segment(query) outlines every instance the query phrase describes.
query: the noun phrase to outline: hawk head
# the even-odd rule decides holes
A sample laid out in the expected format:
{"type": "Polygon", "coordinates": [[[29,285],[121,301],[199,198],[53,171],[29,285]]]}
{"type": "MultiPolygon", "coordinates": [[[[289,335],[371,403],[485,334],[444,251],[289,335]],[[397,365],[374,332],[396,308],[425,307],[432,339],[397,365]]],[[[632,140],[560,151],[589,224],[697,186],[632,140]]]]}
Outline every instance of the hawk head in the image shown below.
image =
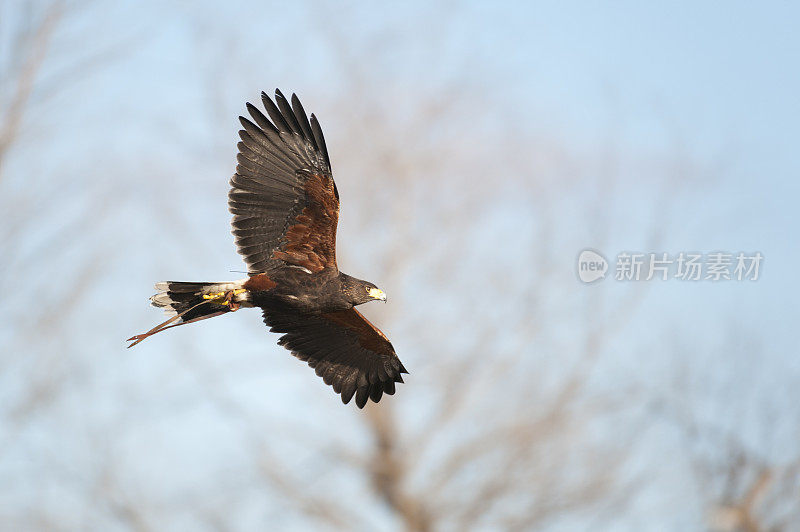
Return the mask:
{"type": "Polygon", "coordinates": [[[341,274],[340,277],[342,284],[342,290],[348,302],[355,306],[375,300],[386,301],[387,297],[385,293],[371,282],[365,281],[341,274]]]}

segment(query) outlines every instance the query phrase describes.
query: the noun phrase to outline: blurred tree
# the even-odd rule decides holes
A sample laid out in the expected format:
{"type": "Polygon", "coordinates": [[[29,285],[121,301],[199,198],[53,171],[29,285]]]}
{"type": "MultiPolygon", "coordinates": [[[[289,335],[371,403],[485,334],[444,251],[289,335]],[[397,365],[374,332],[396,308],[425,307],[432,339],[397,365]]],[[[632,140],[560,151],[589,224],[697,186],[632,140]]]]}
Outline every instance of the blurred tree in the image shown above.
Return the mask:
{"type": "Polygon", "coordinates": [[[73,361],[63,355],[80,351],[80,339],[69,333],[68,321],[95,292],[103,267],[109,268],[112,260],[98,229],[114,203],[114,197],[96,175],[89,176],[88,183],[71,174],[70,154],[47,152],[47,146],[58,143],[59,126],[58,99],[68,88],[120,52],[122,48],[75,41],[86,13],[80,2],[44,1],[5,2],[0,8],[0,139],[0,207],[6,220],[0,227],[0,291],[16,296],[0,298],[0,318],[8,333],[0,336],[0,366],[8,393],[0,411],[4,431],[0,443],[0,456],[38,410],[54,404],[73,361]]]}
{"type": "MultiPolygon", "coordinates": [[[[595,363],[641,301],[644,285],[633,286],[621,300],[603,303],[603,292],[589,294],[595,314],[575,309],[584,302],[572,300],[559,307],[558,295],[575,284],[573,271],[559,269],[559,199],[572,191],[590,212],[597,196],[578,191],[585,187],[611,195],[614,186],[593,184],[596,174],[526,131],[517,130],[512,116],[486,116],[477,93],[457,77],[406,98],[406,91],[380,76],[385,58],[376,44],[368,55],[329,24],[318,25],[345,84],[335,92],[327,90],[328,112],[322,115],[343,204],[339,262],[377,264],[370,272],[391,295],[388,309],[370,308],[414,367],[406,385],[398,386],[398,395],[354,414],[365,423],[366,444],[352,445],[352,436],[322,425],[323,439],[297,427],[292,445],[329,458],[325,463],[288,469],[263,430],[251,435],[264,482],[303,516],[332,527],[368,528],[377,511],[408,530],[469,529],[479,527],[528,530],[570,514],[608,515],[620,511],[638,479],[625,471],[627,449],[597,441],[594,433],[602,421],[633,414],[626,401],[634,391],[598,392],[589,385],[595,363]],[[340,478],[363,478],[376,505],[363,505],[363,496],[349,496],[336,487],[340,478]],[[569,339],[559,338],[560,324],[576,332],[569,339]],[[502,215],[509,227],[491,227],[493,220],[502,215]],[[348,249],[358,249],[359,261],[349,259],[348,249]]],[[[249,424],[270,426],[269,433],[292,434],[279,420],[250,415],[215,392],[214,396],[249,424]]],[[[220,100],[219,81],[231,77],[210,73],[208,102],[220,100]]],[[[598,246],[612,222],[593,212],[598,246]]],[[[435,58],[444,38],[439,32],[434,42],[422,40],[419,45],[435,58]]],[[[230,70],[237,59],[229,55],[215,67],[230,70]]],[[[325,420],[330,404],[307,416],[325,420]]],[[[322,114],[304,93],[307,110],[322,114]]],[[[250,74],[244,70],[233,77],[248,80],[250,74]]],[[[219,514],[212,522],[227,522],[219,514]]]]}
{"type": "Polygon", "coordinates": [[[39,8],[32,3],[17,13],[6,7],[6,15],[17,20],[13,23],[4,25],[12,34],[3,36],[4,43],[10,46],[10,52],[1,63],[0,77],[3,81],[0,89],[2,114],[0,118],[0,178],[2,173],[5,156],[19,135],[23,124],[23,119],[44,61],[50,46],[53,32],[62,17],[62,6],[60,2],[54,2],[39,8]]]}
{"type": "MultiPolygon", "coordinates": [[[[666,357],[642,335],[630,334],[630,320],[645,306],[646,284],[580,286],[573,273],[575,252],[588,243],[601,248],[622,228],[642,222],[641,248],[656,248],[671,212],[674,183],[684,170],[658,161],[639,161],[632,178],[612,143],[599,157],[586,154],[521,119],[489,72],[477,73],[472,61],[481,42],[464,37],[458,9],[439,5],[412,21],[389,14],[365,30],[356,7],[313,2],[300,5],[294,19],[253,9],[230,25],[193,4],[180,5],[181,18],[158,10],[166,25],[179,19],[197,36],[184,57],[206,83],[199,105],[182,114],[147,110],[158,101],[139,101],[127,128],[146,125],[152,151],[108,154],[104,173],[95,153],[71,167],[74,156],[46,143],[68,110],[47,107],[64,83],[110,56],[63,43],[70,16],[82,19],[80,37],[121,28],[71,3],[3,4],[2,21],[16,36],[2,71],[0,126],[0,200],[10,222],[2,226],[1,289],[11,295],[22,285],[38,307],[24,313],[13,296],[0,300],[0,357],[3,400],[0,412],[0,520],[16,529],[206,529],[299,528],[420,530],[594,528],[622,522],[639,488],[649,483],[654,463],[635,459],[640,436],[661,419],[644,410],[649,394],[634,377],[603,378],[617,349],[666,357]],[[340,264],[358,264],[389,293],[390,304],[365,310],[389,335],[412,374],[396,395],[362,411],[342,406],[310,370],[292,359],[287,374],[280,369],[288,354],[271,344],[256,316],[200,327],[161,339],[156,349],[122,357],[123,336],[154,317],[137,285],[127,305],[112,301],[146,263],[170,260],[170,272],[193,272],[215,259],[219,244],[205,219],[224,207],[225,176],[234,166],[235,114],[242,111],[242,96],[287,80],[323,122],[342,199],[340,264]],[[644,218],[619,219],[637,184],[651,193],[644,218]],[[114,264],[129,245],[142,262],[114,264]],[[321,70],[308,73],[297,66],[316,54],[321,70]],[[54,55],[81,68],[47,68],[54,55]],[[261,376],[254,394],[242,391],[255,376],[261,376]],[[43,173],[30,171],[30,164],[50,163],[43,173]],[[114,217],[110,236],[99,226],[114,217]],[[51,283],[57,262],[60,283],[51,283]]],[[[790,528],[796,467],[737,443],[711,445],[710,458],[693,460],[699,476],[729,487],[707,489],[713,525],[753,530],[790,528]]]]}
{"type": "Polygon", "coordinates": [[[727,332],[721,348],[714,351],[721,363],[711,365],[709,374],[697,367],[677,366],[671,387],[659,401],[659,410],[680,430],[691,465],[698,494],[706,508],[708,529],[721,532],[756,532],[794,530],[800,526],[800,457],[795,448],[781,454],[775,451],[777,436],[782,432],[796,435],[798,429],[790,415],[796,406],[785,405],[780,412],[765,406],[757,385],[760,372],[759,361],[764,359],[762,342],[743,327],[734,327],[727,332]],[[730,397],[724,409],[715,408],[709,404],[719,397],[730,397]]]}

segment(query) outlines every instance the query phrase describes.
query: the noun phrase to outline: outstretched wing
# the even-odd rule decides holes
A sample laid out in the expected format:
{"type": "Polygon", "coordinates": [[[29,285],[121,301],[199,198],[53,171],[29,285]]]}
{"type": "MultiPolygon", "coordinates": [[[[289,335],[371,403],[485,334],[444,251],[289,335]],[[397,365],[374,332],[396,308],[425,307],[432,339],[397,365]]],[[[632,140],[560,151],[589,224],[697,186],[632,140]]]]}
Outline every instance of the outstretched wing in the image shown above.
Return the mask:
{"type": "Polygon", "coordinates": [[[384,393],[392,396],[395,392],[395,383],[403,383],[401,373],[408,373],[396,355],[393,347],[384,334],[375,327],[355,309],[313,315],[303,314],[288,308],[274,309],[264,308],[264,320],[272,332],[285,333],[278,342],[291,351],[294,356],[308,363],[325,382],[341,395],[343,403],[347,404],[354,395],[358,407],[363,408],[368,398],[377,403],[384,393]]]}
{"type": "Polygon", "coordinates": [[[237,170],[230,183],[229,208],[234,215],[232,223],[237,249],[243,255],[250,274],[263,272],[277,266],[292,265],[316,272],[326,268],[336,268],[335,245],[339,206],[339,200],[323,135],[316,117],[312,113],[310,122],[297,96],[292,94],[291,106],[280,91],[276,90],[275,103],[263,92],[262,100],[270,119],[248,102],[247,107],[253,121],[239,117],[244,129],[239,132],[240,137],[237,170]]]}

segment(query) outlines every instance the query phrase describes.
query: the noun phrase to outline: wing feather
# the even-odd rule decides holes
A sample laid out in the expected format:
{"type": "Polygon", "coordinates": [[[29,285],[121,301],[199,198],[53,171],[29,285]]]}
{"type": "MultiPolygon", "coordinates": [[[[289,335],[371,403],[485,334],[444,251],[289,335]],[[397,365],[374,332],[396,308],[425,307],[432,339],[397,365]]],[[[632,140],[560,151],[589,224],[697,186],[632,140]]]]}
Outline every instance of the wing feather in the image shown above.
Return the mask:
{"type": "Polygon", "coordinates": [[[393,347],[386,337],[355,309],[317,314],[305,314],[287,307],[269,307],[264,309],[264,320],[273,332],[284,333],[278,343],[288,349],[299,359],[305,361],[326,384],[332,386],[346,405],[355,396],[357,406],[362,409],[369,398],[377,403],[384,393],[390,396],[396,392],[395,383],[402,382],[401,373],[407,373],[397,357],[393,347]]]}
{"type": "Polygon", "coordinates": [[[276,89],[275,100],[281,112],[293,133],[300,135],[302,131],[299,124],[289,103],[285,97],[280,91],[276,89]]]}
{"type": "Polygon", "coordinates": [[[273,122],[277,127],[278,130],[283,131],[289,131],[290,127],[284,118],[281,112],[265,92],[261,92],[261,98],[266,110],[273,122]]]}
{"type": "Polygon", "coordinates": [[[263,114],[258,108],[251,103],[247,102],[246,107],[249,113],[253,118],[260,128],[265,131],[270,131],[274,133],[274,134],[278,134],[279,132],[278,128],[273,125],[263,114]]]}
{"type": "Polygon", "coordinates": [[[293,94],[291,106],[280,91],[276,90],[274,102],[263,92],[262,99],[267,115],[249,102],[247,108],[251,118],[239,117],[242,128],[239,134],[236,174],[232,178],[228,199],[229,209],[233,215],[232,225],[238,251],[243,255],[250,275],[288,266],[300,266],[314,273],[325,268],[336,268],[335,241],[339,209],[338,192],[331,176],[330,163],[321,129],[313,114],[310,122],[297,96],[293,94]]]}
{"type": "Polygon", "coordinates": [[[319,149],[310,127],[306,113],[296,94],[292,94],[292,108],[295,116],[304,136],[311,141],[315,150],[319,149]]]}

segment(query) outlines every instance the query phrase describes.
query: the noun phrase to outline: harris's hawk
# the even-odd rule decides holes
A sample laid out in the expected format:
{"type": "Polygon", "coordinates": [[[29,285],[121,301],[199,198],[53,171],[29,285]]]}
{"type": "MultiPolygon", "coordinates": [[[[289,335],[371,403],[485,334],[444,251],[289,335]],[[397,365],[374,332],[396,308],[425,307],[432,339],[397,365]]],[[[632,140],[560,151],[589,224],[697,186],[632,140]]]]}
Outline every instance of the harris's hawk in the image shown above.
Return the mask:
{"type": "Polygon", "coordinates": [[[162,282],[154,285],[159,292],[150,299],[154,306],[163,308],[170,318],[149,331],[129,339],[131,347],[148,337],[169,328],[229,313],[243,307],[260,307],[269,330],[282,334],[278,342],[310,366],[347,404],[354,396],[357,407],[363,408],[368,399],[378,403],[383,394],[395,394],[395,383],[403,383],[401,373],[407,373],[386,336],[356,310],[355,306],[374,300],[386,301],[386,294],[373,284],[339,272],[335,254],[339,199],[323,134],[315,115],[308,118],[296,94],[289,101],[276,89],[274,102],[265,93],[261,94],[267,117],[254,105],[246,103],[252,120],[241,116],[236,171],[232,179],[228,199],[236,245],[248,268],[248,278],[230,282],[162,282]]]}

